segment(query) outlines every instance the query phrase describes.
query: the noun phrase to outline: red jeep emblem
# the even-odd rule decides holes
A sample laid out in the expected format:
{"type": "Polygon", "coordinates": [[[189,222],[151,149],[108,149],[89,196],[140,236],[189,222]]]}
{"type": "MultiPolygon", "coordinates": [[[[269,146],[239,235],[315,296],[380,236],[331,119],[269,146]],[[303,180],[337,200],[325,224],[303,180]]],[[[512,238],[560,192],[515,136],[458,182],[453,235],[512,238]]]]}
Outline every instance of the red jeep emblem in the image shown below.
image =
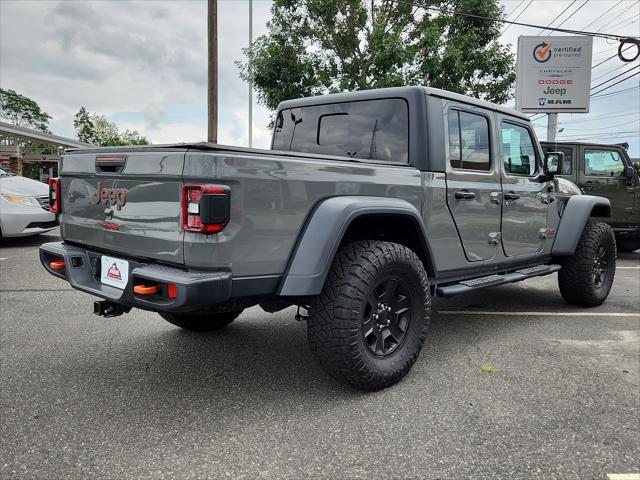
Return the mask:
{"type": "Polygon", "coordinates": [[[94,201],[98,204],[100,203],[114,205],[115,205],[119,211],[127,202],[127,189],[123,188],[105,188],[100,180],[97,185],[97,189],[93,196],[94,201]]]}

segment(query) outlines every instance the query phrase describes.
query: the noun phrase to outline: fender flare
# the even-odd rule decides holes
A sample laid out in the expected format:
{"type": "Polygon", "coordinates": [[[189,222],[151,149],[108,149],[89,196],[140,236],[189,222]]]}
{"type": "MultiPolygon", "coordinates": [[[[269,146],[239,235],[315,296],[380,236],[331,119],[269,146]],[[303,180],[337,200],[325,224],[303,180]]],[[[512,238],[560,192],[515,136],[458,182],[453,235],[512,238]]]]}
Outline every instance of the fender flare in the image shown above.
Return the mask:
{"type": "Polygon", "coordinates": [[[388,215],[400,215],[411,218],[420,227],[425,245],[428,249],[426,231],[422,218],[416,207],[404,200],[386,197],[364,196],[343,196],[341,197],[332,197],[321,202],[312,212],[300,234],[277,292],[281,296],[306,296],[317,295],[321,292],[335,255],[346,231],[354,219],[365,215],[379,214],[388,215]]]}
{"type": "Polygon", "coordinates": [[[585,226],[589,218],[592,214],[593,209],[597,207],[606,211],[608,215],[597,215],[600,216],[611,216],[611,209],[610,202],[607,198],[587,195],[576,195],[569,198],[564,206],[557,230],[551,253],[555,256],[568,256],[573,255],[583,232],[585,226]]]}

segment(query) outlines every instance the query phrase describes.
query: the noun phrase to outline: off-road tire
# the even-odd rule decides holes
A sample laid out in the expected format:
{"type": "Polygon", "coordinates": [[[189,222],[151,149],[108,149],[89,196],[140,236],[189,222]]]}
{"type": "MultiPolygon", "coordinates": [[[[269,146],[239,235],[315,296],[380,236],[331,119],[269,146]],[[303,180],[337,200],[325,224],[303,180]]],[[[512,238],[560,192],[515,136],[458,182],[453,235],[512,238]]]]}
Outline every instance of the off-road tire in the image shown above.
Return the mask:
{"type": "Polygon", "coordinates": [[[558,274],[558,281],[561,295],[566,302],[571,304],[588,307],[594,307],[604,303],[609,293],[615,276],[616,260],[616,245],[614,235],[609,225],[601,222],[593,222],[589,221],[586,225],[573,256],[567,258],[561,261],[562,267],[558,274]],[[604,278],[598,286],[595,275],[597,258],[603,251],[606,255],[606,265],[604,278]]]}
{"type": "MultiPolygon", "coordinates": [[[[308,324],[308,340],[313,355],[330,375],[355,387],[366,390],[378,390],[395,384],[407,374],[417,359],[424,343],[429,322],[431,301],[427,275],[421,261],[413,251],[403,245],[379,241],[358,241],[342,247],[334,259],[321,294],[314,298],[310,306],[308,324]],[[378,345],[369,346],[364,336],[378,335],[372,329],[365,333],[372,323],[371,298],[385,298],[376,293],[384,286],[397,281],[400,287],[390,294],[396,296],[387,304],[394,305],[410,305],[408,311],[397,324],[406,322],[401,341],[395,342],[394,349],[387,355],[378,355],[371,350],[378,345]]],[[[391,310],[385,317],[399,319],[391,310]]],[[[383,347],[387,340],[382,340],[383,347]]]]}
{"type": "Polygon", "coordinates": [[[640,249],[640,238],[632,239],[626,238],[628,239],[616,239],[617,250],[620,252],[626,252],[624,253],[633,252],[640,249]]]}
{"type": "Polygon", "coordinates": [[[214,314],[210,313],[206,314],[198,313],[160,313],[160,316],[170,323],[184,329],[196,332],[204,332],[222,329],[234,321],[242,312],[242,310],[238,311],[234,311],[214,314]]]}

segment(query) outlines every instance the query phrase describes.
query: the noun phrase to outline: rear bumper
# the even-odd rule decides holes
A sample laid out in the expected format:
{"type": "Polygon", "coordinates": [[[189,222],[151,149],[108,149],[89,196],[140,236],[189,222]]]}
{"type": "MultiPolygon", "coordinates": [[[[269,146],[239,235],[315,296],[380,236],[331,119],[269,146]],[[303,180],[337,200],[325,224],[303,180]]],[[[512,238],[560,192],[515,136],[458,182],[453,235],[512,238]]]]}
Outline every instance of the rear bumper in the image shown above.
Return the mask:
{"type": "Polygon", "coordinates": [[[118,304],[147,310],[163,312],[185,312],[197,310],[227,300],[231,297],[231,272],[217,272],[187,271],[162,265],[146,263],[121,257],[129,262],[129,278],[124,290],[100,283],[100,253],[59,242],[43,244],[39,250],[40,260],[46,270],[53,275],[68,281],[74,288],[118,304]],[[156,284],[162,287],[159,295],[139,295],[133,292],[133,286],[138,284],[156,284]],[[65,268],[61,270],[53,270],[49,264],[56,259],[64,259],[65,268]],[[176,286],[175,298],[168,298],[166,287],[169,283],[176,286]]]}

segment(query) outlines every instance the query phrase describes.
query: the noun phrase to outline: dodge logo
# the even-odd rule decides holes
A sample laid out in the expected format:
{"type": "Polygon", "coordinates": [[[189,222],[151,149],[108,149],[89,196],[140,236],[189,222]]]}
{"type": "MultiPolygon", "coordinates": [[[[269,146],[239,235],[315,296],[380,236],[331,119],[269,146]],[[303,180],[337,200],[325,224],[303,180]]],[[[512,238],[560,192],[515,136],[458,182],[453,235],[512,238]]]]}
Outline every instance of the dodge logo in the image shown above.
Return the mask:
{"type": "Polygon", "coordinates": [[[96,193],[93,194],[93,198],[96,204],[115,205],[119,211],[126,204],[127,198],[127,189],[121,188],[108,188],[104,187],[101,181],[98,184],[96,193]]]}

